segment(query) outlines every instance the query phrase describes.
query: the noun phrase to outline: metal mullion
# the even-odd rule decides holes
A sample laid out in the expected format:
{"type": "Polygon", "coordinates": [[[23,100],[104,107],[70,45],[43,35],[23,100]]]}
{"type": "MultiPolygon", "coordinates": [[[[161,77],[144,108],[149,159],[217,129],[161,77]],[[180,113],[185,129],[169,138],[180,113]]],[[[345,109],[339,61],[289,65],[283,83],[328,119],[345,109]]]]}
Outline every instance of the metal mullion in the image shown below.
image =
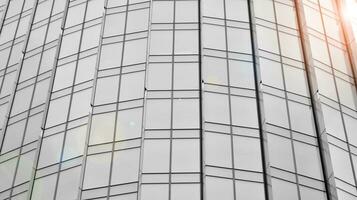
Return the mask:
{"type": "Polygon", "coordinates": [[[83,157],[81,167],[80,181],[78,190],[77,199],[80,200],[82,199],[82,194],[84,190],[83,187],[85,174],[86,162],[88,155],[89,142],[90,138],[90,133],[92,124],[92,120],[93,112],[95,106],[94,105],[95,96],[97,80],[98,79],[99,67],[101,51],[103,44],[103,38],[107,8],[106,6],[109,0],[105,0],[103,8],[104,8],[104,11],[102,15],[100,37],[97,52],[95,67],[95,70],[93,80],[93,84],[91,98],[90,106],[91,106],[90,112],[88,117],[88,121],[86,133],[86,134],[83,157]]]}
{"type": "MultiPolygon", "coordinates": [[[[85,23],[86,13],[87,15],[88,1],[90,0],[86,0],[85,4],[85,9],[83,18],[83,22],[81,24],[81,30],[80,28],[81,33],[79,41],[78,49],[76,59],[75,72],[74,70],[73,82],[71,88],[69,104],[67,116],[65,123],[66,123],[65,126],[63,139],[61,147],[61,153],[59,163],[59,168],[58,166],[56,181],[54,193],[54,198],[55,200],[57,196],[58,186],[60,178],[60,171],[61,173],[63,155],[65,144],[66,139],[68,131],[67,132],[69,120],[73,97],[76,77],[78,66],[81,49],[81,46],[82,42],[85,23]]],[[[52,96],[52,92],[51,91],[50,96],[52,96]]],[[[51,97],[49,98],[50,100],[48,101],[51,101],[51,97]]],[[[57,68],[59,66],[56,66],[56,70],[57,68]]],[[[55,76],[52,78],[55,79],[55,76]]],[[[46,130],[42,131],[45,132],[45,131],[46,130]]],[[[76,4],[79,5],[81,4],[76,4]]],[[[79,92],[81,91],[76,91],[79,92]]]]}
{"type": "MultiPolygon", "coordinates": [[[[36,179],[36,175],[38,163],[39,161],[42,144],[43,139],[43,135],[45,131],[45,126],[46,122],[51,99],[51,93],[54,82],[54,80],[56,72],[56,67],[58,63],[61,46],[63,37],[64,28],[68,10],[68,7],[70,0],[67,0],[63,13],[62,20],[61,32],[58,38],[55,57],[52,69],[51,68],[51,72],[50,83],[48,89],[48,93],[45,104],[45,108],[42,115],[43,115],[41,129],[42,129],[41,134],[38,139],[37,144],[36,154],[34,160],[34,166],[32,172],[30,183],[29,191],[27,199],[30,200],[32,197],[34,186],[36,179]]],[[[48,32],[50,24],[51,24],[52,13],[54,6],[56,0],[53,0],[52,3],[50,15],[48,19],[48,23],[47,25],[45,37],[43,43],[45,44],[40,48],[42,48],[41,55],[41,59],[39,60],[42,60],[42,58],[46,42],[48,32]]],[[[41,61],[40,61],[37,73],[36,80],[37,82],[38,74],[40,70],[41,61]]],[[[27,122],[25,123],[28,123],[28,119],[27,122]]],[[[35,86],[34,89],[35,91],[35,86]]],[[[31,102],[30,105],[31,107],[31,102]]]]}
{"type": "Polygon", "coordinates": [[[175,50],[175,46],[176,28],[176,0],[173,0],[173,21],[172,26],[173,24],[172,33],[172,44],[171,71],[171,82],[170,101],[170,128],[169,145],[170,150],[169,163],[169,172],[168,195],[168,200],[172,199],[171,198],[172,182],[172,158],[173,154],[172,150],[173,142],[173,119],[174,112],[173,114],[174,92],[175,92],[174,87],[174,83],[175,79],[174,79],[175,59],[176,54],[175,50]]]}
{"type": "Polygon", "coordinates": [[[263,100],[263,92],[261,86],[262,82],[261,77],[261,72],[259,62],[259,58],[258,51],[259,53],[256,31],[256,27],[257,25],[255,21],[254,6],[254,1],[250,0],[247,0],[249,21],[250,31],[251,44],[253,65],[254,77],[255,91],[257,110],[258,121],[259,127],[260,145],[261,151],[262,167],[263,173],[264,191],[265,199],[268,200],[273,200],[272,187],[270,168],[268,150],[267,136],[266,125],[263,100]]]}
{"type": "Polygon", "coordinates": [[[232,119],[232,115],[231,90],[230,83],[229,70],[230,62],[229,64],[228,45],[228,32],[226,6],[227,8],[226,1],[227,0],[223,0],[224,16],[224,20],[223,18],[224,23],[225,41],[225,57],[226,67],[227,73],[226,71],[227,85],[227,94],[220,94],[223,95],[227,95],[228,99],[229,115],[229,124],[228,124],[230,131],[229,135],[230,139],[231,162],[231,166],[233,185],[232,183],[233,189],[233,199],[237,199],[236,188],[235,166],[234,159],[234,147],[233,136],[232,119]]]}

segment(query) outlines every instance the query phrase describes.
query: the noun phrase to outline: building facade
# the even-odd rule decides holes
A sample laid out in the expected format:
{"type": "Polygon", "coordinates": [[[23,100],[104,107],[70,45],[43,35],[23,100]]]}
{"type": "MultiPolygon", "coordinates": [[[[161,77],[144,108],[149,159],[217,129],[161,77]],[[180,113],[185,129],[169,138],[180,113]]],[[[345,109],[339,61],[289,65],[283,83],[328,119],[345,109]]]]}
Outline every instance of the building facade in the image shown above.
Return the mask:
{"type": "MultiPolygon", "coordinates": [[[[0,0],[0,200],[80,200],[84,199],[111,200],[357,200],[357,41],[357,18],[345,15],[346,9],[357,8],[355,0],[0,0]]],[[[352,16],[357,10],[350,9],[352,16]]]]}

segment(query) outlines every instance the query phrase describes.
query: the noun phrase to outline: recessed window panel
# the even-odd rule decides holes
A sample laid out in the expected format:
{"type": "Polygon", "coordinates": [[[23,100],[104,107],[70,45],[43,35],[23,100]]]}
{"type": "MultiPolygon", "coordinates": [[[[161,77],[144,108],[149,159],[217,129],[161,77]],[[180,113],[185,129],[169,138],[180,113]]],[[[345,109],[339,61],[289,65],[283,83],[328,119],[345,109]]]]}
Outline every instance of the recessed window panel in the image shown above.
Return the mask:
{"type": "Polygon", "coordinates": [[[199,75],[198,64],[194,63],[175,63],[174,66],[174,89],[198,89],[199,80],[199,75]]]}
{"type": "Polygon", "coordinates": [[[105,186],[109,184],[110,166],[111,157],[111,153],[105,153],[103,154],[99,154],[87,156],[86,161],[85,173],[83,187],[85,189],[97,187],[105,186]],[[98,172],[100,172],[100,176],[98,176],[98,172]]]}
{"type": "Polygon", "coordinates": [[[172,171],[175,172],[199,172],[200,164],[200,156],[199,140],[195,139],[177,139],[172,141],[172,171]]]}
{"type": "Polygon", "coordinates": [[[227,95],[210,93],[206,92],[204,97],[205,101],[204,107],[205,115],[205,120],[209,122],[213,122],[220,123],[228,124],[230,123],[229,114],[228,97],[227,95]]]}
{"type": "Polygon", "coordinates": [[[138,108],[134,109],[130,109],[126,110],[118,111],[117,115],[116,134],[116,139],[117,141],[135,138],[137,138],[141,136],[141,131],[142,125],[141,127],[142,121],[142,108],[138,108]]]}
{"type": "Polygon", "coordinates": [[[334,174],[337,178],[341,179],[346,182],[350,184],[354,184],[354,181],[352,168],[350,158],[348,152],[344,150],[329,144],[332,163],[334,174]]]}
{"type": "Polygon", "coordinates": [[[76,74],[75,83],[76,84],[87,81],[91,80],[94,78],[94,74],[96,62],[96,56],[89,56],[91,57],[86,57],[79,60],[78,63],[77,70],[76,74]]]}
{"type": "Polygon", "coordinates": [[[84,29],[82,35],[81,51],[96,47],[98,46],[99,42],[101,27],[100,25],[96,25],[96,26],[89,27],[84,29]]]}
{"type": "Polygon", "coordinates": [[[256,0],[256,3],[252,4],[254,5],[254,8],[255,16],[259,18],[273,22],[275,22],[275,18],[273,1],[269,0],[256,0]]]}
{"type": "Polygon", "coordinates": [[[294,147],[296,159],[297,167],[297,171],[298,173],[306,176],[315,178],[321,180],[323,179],[320,156],[319,151],[317,147],[306,144],[299,142],[294,142],[294,147]]]}
{"type": "Polygon", "coordinates": [[[67,131],[66,136],[63,153],[62,158],[63,156],[63,160],[65,160],[73,158],[79,156],[83,154],[85,149],[85,141],[87,130],[87,126],[81,126],[67,131]]]}
{"type": "Polygon", "coordinates": [[[1,175],[0,184],[0,189],[1,191],[11,188],[13,180],[14,174],[15,176],[15,171],[17,162],[17,158],[13,158],[15,159],[7,160],[7,161],[0,164],[0,177],[1,175]]]}
{"type": "Polygon", "coordinates": [[[255,87],[254,73],[253,64],[249,62],[245,62],[233,60],[229,60],[229,71],[230,85],[236,87],[247,88],[254,89],[255,87]]]}
{"type": "Polygon", "coordinates": [[[350,143],[356,146],[357,146],[357,136],[356,132],[357,128],[357,118],[354,118],[345,114],[344,114],[343,118],[344,118],[346,130],[348,136],[349,142],[350,143]]]}
{"type": "MultiPolygon", "coordinates": [[[[330,61],[328,53],[327,48],[326,42],[320,39],[310,35],[309,40],[311,46],[311,50],[313,58],[319,61],[328,65],[330,65],[330,61]]],[[[309,21],[311,20],[306,20],[309,21]]]]}
{"type": "Polygon", "coordinates": [[[263,95],[263,96],[266,121],[272,124],[284,127],[288,127],[289,126],[288,121],[288,117],[287,113],[286,102],[284,99],[270,95],[266,94],[263,95]]]}
{"type": "Polygon", "coordinates": [[[273,198],[276,200],[288,200],[286,199],[293,200],[297,200],[299,199],[298,195],[297,186],[296,184],[281,180],[273,178],[272,181],[273,194],[273,198]]]}
{"type": "Polygon", "coordinates": [[[114,153],[113,162],[113,168],[111,180],[111,184],[119,184],[124,183],[133,182],[138,180],[139,166],[140,149],[136,148],[134,149],[130,149],[126,150],[118,151],[114,153]]]}
{"type": "Polygon", "coordinates": [[[203,7],[203,16],[206,16],[218,18],[224,18],[224,4],[222,0],[205,0],[202,5],[203,7]]]}
{"type": "Polygon", "coordinates": [[[55,91],[66,88],[72,86],[74,79],[74,75],[76,67],[76,62],[71,62],[71,63],[61,66],[57,67],[56,70],[54,85],[52,90],[55,91]]]}
{"type": "Polygon", "coordinates": [[[293,172],[295,170],[293,156],[292,145],[290,140],[282,137],[271,134],[269,134],[268,137],[269,155],[269,159],[272,166],[280,168],[284,170],[292,171],[293,172]]]}
{"type": "Polygon", "coordinates": [[[68,111],[70,100],[70,96],[67,96],[54,100],[53,99],[50,103],[48,114],[47,116],[46,127],[50,127],[54,125],[57,125],[63,123],[67,120],[68,111]]]}
{"type": "Polygon", "coordinates": [[[326,193],[322,191],[310,188],[309,187],[299,186],[300,191],[301,199],[307,199],[322,200],[326,200],[326,193]]]}
{"type": "Polygon", "coordinates": [[[79,189],[78,186],[80,182],[81,167],[77,167],[64,171],[60,173],[57,189],[56,199],[59,200],[63,200],[76,199],[78,194],[79,189]]]}
{"type": "Polygon", "coordinates": [[[152,21],[154,23],[171,23],[173,22],[174,6],[174,2],[168,1],[153,1],[152,21]]]}
{"type": "MultiPolygon", "coordinates": [[[[66,19],[66,27],[70,27],[74,25],[76,25],[80,23],[84,20],[84,16],[86,7],[86,4],[84,3],[81,4],[73,6],[68,9],[68,13],[66,19]]],[[[50,10],[50,8],[47,9],[50,10]]]]}
{"type": "Polygon", "coordinates": [[[339,111],[326,105],[322,104],[321,106],[324,118],[326,130],[328,134],[330,134],[342,140],[346,140],[341,115],[339,111]]]}
{"type": "MultiPolygon", "coordinates": [[[[175,10],[176,8],[175,15],[175,21],[176,23],[185,22],[197,22],[198,20],[198,2],[196,1],[176,1],[175,4],[175,10]]],[[[160,15],[161,15],[161,13],[157,14],[160,15]]]]}
{"type": "Polygon", "coordinates": [[[172,31],[153,31],[151,32],[150,45],[150,54],[153,55],[157,55],[164,54],[162,55],[172,54],[172,46],[173,36],[172,31]]]}
{"type": "Polygon", "coordinates": [[[299,95],[308,96],[308,92],[307,83],[305,72],[304,70],[288,66],[285,65],[284,68],[284,72],[286,87],[287,90],[291,92],[299,94],[299,95]]]}
{"type": "Polygon", "coordinates": [[[297,26],[295,10],[293,6],[290,6],[279,2],[275,2],[275,6],[276,12],[277,22],[281,25],[283,25],[295,29],[297,26]]]}
{"type": "Polygon", "coordinates": [[[112,77],[107,77],[98,79],[97,82],[95,93],[95,101],[94,99],[95,104],[101,104],[112,103],[117,102],[118,94],[119,80],[119,76],[110,76],[112,77]]]}
{"type": "Polygon", "coordinates": [[[198,52],[198,32],[196,31],[176,31],[175,34],[175,54],[197,54],[198,52]]]}
{"type": "MultiPolygon", "coordinates": [[[[257,32],[257,36],[258,48],[273,53],[279,54],[279,44],[277,36],[277,31],[272,29],[260,26],[257,26],[256,28],[257,32]]],[[[264,1],[270,1],[268,0],[261,0],[264,1]]]]}
{"type": "Polygon", "coordinates": [[[17,148],[21,146],[24,132],[25,124],[26,120],[23,120],[7,126],[6,133],[4,137],[4,138],[1,151],[3,152],[3,153],[17,148]]]}
{"type": "Polygon", "coordinates": [[[63,37],[61,45],[60,56],[58,57],[62,58],[76,53],[79,51],[79,43],[81,35],[81,31],[76,31],[78,32],[71,33],[64,36],[63,37]]]}
{"type": "Polygon", "coordinates": [[[124,12],[120,13],[110,14],[107,14],[105,18],[104,35],[105,37],[110,36],[116,35],[120,35],[124,34],[125,22],[126,13],[124,12]],[[114,23],[115,25],[115,26],[113,25],[114,23]]]}
{"type": "Polygon", "coordinates": [[[310,28],[314,29],[320,32],[321,33],[323,33],[323,27],[320,14],[319,11],[309,6],[304,5],[304,11],[306,18],[310,19],[308,20],[306,20],[306,25],[310,28]]]}
{"type": "Polygon", "coordinates": [[[14,100],[13,102],[13,106],[11,110],[11,114],[12,116],[20,113],[25,111],[29,109],[33,92],[33,85],[30,86],[17,91],[16,91],[14,100]]]}
{"type": "Polygon", "coordinates": [[[239,53],[245,53],[250,54],[251,52],[251,47],[250,32],[251,31],[242,29],[234,28],[227,28],[228,50],[231,51],[239,53]]]}
{"type": "Polygon", "coordinates": [[[31,199],[52,199],[54,196],[56,185],[57,176],[55,174],[53,175],[52,175],[40,178],[36,180],[35,180],[32,193],[31,199]],[[47,189],[44,189],[45,188],[47,189]]]}
{"type": "Polygon", "coordinates": [[[116,113],[112,112],[111,113],[107,113],[95,115],[93,115],[92,120],[90,138],[89,143],[92,144],[96,144],[108,142],[113,141],[114,130],[115,118],[115,114],[116,113]]]}
{"type": "MultiPolygon", "coordinates": [[[[172,64],[170,63],[150,63],[148,67],[148,73],[147,71],[148,76],[147,85],[148,89],[153,90],[170,90],[172,86],[171,85],[171,79],[172,75],[171,74],[172,68],[172,64]]],[[[186,72],[185,75],[186,77],[186,72]]],[[[181,81],[184,82],[186,81],[181,81]]]]}
{"type": "Polygon", "coordinates": [[[291,128],[294,130],[307,134],[314,136],[315,136],[315,129],[313,115],[311,106],[307,106],[302,104],[289,101],[289,111],[291,124],[291,128]]]}
{"type": "Polygon", "coordinates": [[[315,73],[319,88],[319,92],[323,95],[336,101],[337,101],[337,96],[335,87],[334,80],[332,75],[320,69],[316,68],[315,69],[315,73]]]}
{"type": "Polygon", "coordinates": [[[170,141],[168,140],[147,140],[144,142],[143,163],[143,173],[166,172],[166,174],[169,170],[170,159],[170,141]]]}
{"type": "Polygon", "coordinates": [[[233,181],[229,179],[218,178],[210,177],[206,177],[206,195],[207,200],[215,200],[219,199],[230,200],[234,200],[234,196],[233,191],[234,187],[233,185],[233,181]]]}
{"type": "Polygon", "coordinates": [[[240,137],[236,136],[233,138],[234,158],[234,162],[235,168],[244,170],[261,171],[262,171],[262,163],[261,156],[260,141],[257,139],[245,137],[240,137]]]}
{"type": "Polygon", "coordinates": [[[357,110],[357,101],[356,86],[351,83],[346,81],[339,78],[335,78],[339,96],[340,98],[340,102],[344,105],[354,110],[357,110]]]}
{"type": "Polygon", "coordinates": [[[43,139],[41,146],[41,150],[39,160],[38,167],[40,168],[53,164],[57,163],[61,160],[60,159],[62,148],[64,135],[65,134],[61,133],[60,134],[52,135],[43,139]]]}
{"type": "Polygon", "coordinates": [[[129,73],[121,76],[120,93],[119,100],[122,101],[126,101],[136,99],[143,98],[144,94],[144,83],[145,73],[143,72],[136,72],[134,73],[129,73]]]}
{"type": "Polygon", "coordinates": [[[165,129],[166,128],[170,128],[171,116],[171,104],[170,100],[148,100],[147,102],[146,115],[146,128],[149,129],[154,129],[161,128],[165,129]]]}
{"type": "MultiPolygon", "coordinates": [[[[203,24],[203,45],[205,48],[209,48],[222,50],[226,50],[225,32],[225,28],[223,26],[219,26],[203,24]]],[[[215,1],[217,0],[213,0],[215,1]]]]}
{"type": "Polygon", "coordinates": [[[128,41],[125,43],[124,56],[123,61],[123,65],[130,65],[134,64],[143,63],[146,61],[146,56],[147,52],[146,48],[147,40],[145,39],[141,39],[139,40],[128,41]]]}
{"type": "Polygon", "coordinates": [[[100,65],[99,67],[100,69],[104,69],[121,66],[122,54],[122,43],[113,43],[111,44],[103,45],[101,51],[100,61],[100,65]]]}
{"type": "Polygon", "coordinates": [[[231,140],[229,135],[206,132],[204,137],[205,143],[205,158],[206,164],[211,165],[225,167],[232,167],[231,152],[231,140]]]}
{"type": "Polygon", "coordinates": [[[231,96],[231,106],[232,124],[239,126],[243,126],[250,127],[258,128],[258,119],[256,103],[256,99],[250,98],[245,97],[231,96]]]}
{"type": "Polygon", "coordinates": [[[199,200],[200,198],[200,185],[198,184],[172,184],[171,187],[171,200],[199,200]]]}
{"type": "Polygon", "coordinates": [[[264,187],[263,183],[258,183],[246,181],[237,181],[235,182],[236,194],[236,199],[253,200],[265,200],[265,194],[264,187]]]}
{"type": "Polygon", "coordinates": [[[141,196],[140,200],[167,200],[169,197],[169,185],[163,184],[143,184],[141,187],[141,196]]]}
{"type": "Polygon", "coordinates": [[[280,46],[281,50],[281,54],[286,57],[301,61],[302,61],[302,55],[300,43],[300,38],[293,36],[289,34],[286,34],[282,32],[279,32],[280,46]]]}
{"type": "Polygon", "coordinates": [[[228,80],[227,69],[227,62],[225,59],[209,57],[208,58],[207,56],[203,58],[203,69],[204,81],[208,83],[218,84],[223,85],[227,85],[228,80]]]}
{"type": "Polygon", "coordinates": [[[227,0],[225,1],[226,9],[226,18],[231,20],[242,21],[249,22],[248,9],[247,1],[241,0],[227,0]],[[239,12],[236,11],[239,10],[239,12]]]}
{"type": "Polygon", "coordinates": [[[86,10],[86,21],[88,21],[97,18],[102,17],[102,16],[104,9],[104,4],[105,0],[91,0],[93,1],[89,1],[86,10]]]}
{"type": "Polygon", "coordinates": [[[24,154],[20,156],[20,160],[18,166],[15,182],[15,186],[16,185],[29,181],[32,175],[33,170],[33,166],[35,157],[35,151],[31,151],[28,153],[24,154]]]}
{"type": "Polygon", "coordinates": [[[175,99],[173,103],[173,128],[177,129],[184,128],[198,128],[199,126],[199,101],[195,99],[175,99]]]}

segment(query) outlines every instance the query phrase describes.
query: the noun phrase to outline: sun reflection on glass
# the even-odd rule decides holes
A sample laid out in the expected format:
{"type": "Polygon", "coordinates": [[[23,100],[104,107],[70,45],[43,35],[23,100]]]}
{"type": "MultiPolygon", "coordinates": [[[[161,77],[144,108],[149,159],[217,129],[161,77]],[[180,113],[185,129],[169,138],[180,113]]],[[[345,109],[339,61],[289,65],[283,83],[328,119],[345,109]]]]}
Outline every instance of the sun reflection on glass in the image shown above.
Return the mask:
{"type": "Polygon", "coordinates": [[[352,25],[352,30],[356,38],[357,36],[357,0],[346,0],[345,3],[343,11],[343,15],[346,21],[350,22],[351,27],[352,25]]]}

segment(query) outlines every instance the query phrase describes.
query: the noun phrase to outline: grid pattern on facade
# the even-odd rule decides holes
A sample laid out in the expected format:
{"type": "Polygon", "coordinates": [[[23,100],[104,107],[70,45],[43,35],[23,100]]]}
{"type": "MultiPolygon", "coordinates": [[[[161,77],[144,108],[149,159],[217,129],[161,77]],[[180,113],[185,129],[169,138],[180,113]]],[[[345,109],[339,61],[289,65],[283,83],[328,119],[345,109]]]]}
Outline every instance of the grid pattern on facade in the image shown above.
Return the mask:
{"type": "Polygon", "coordinates": [[[66,200],[77,199],[144,200],[214,200],[218,199],[293,200],[348,200],[357,199],[357,136],[356,44],[351,34],[355,25],[343,20],[343,3],[332,0],[53,0],[0,0],[0,199],[66,200]]]}

